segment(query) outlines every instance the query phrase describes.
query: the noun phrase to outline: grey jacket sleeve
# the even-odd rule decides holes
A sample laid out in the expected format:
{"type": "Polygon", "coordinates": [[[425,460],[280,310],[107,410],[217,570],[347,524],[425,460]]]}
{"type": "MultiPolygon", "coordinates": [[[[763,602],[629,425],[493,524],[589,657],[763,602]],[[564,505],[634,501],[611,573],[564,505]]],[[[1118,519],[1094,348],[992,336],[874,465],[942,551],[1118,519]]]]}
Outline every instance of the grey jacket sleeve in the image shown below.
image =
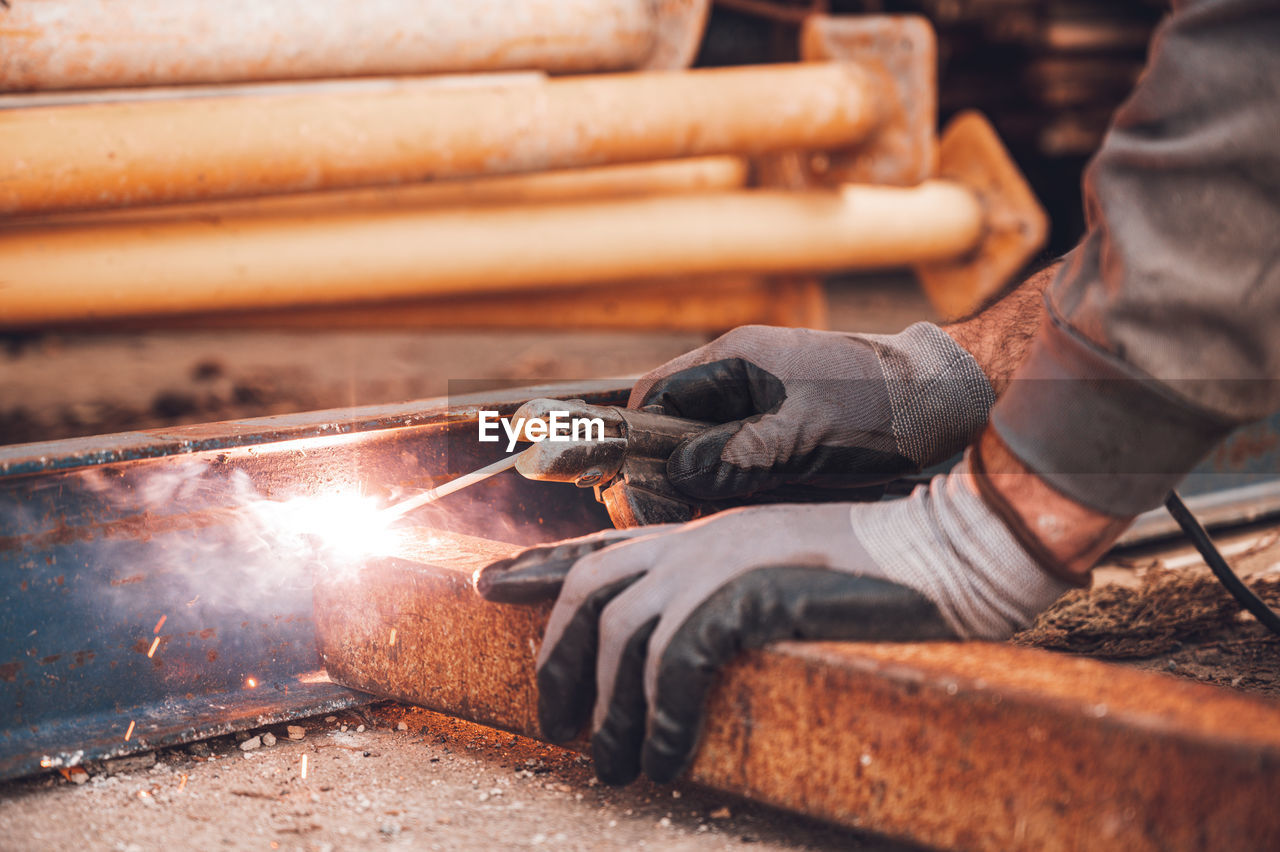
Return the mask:
{"type": "Polygon", "coordinates": [[[1079,502],[1122,518],[1153,507],[1230,429],[1280,408],[1280,2],[1263,0],[1183,0],[1156,33],[1145,74],[1117,115],[1103,145],[1086,172],[1084,191],[1089,230],[1046,294],[1047,318],[1027,360],[992,413],[993,427],[1013,452],[1054,487],[1079,502]]]}

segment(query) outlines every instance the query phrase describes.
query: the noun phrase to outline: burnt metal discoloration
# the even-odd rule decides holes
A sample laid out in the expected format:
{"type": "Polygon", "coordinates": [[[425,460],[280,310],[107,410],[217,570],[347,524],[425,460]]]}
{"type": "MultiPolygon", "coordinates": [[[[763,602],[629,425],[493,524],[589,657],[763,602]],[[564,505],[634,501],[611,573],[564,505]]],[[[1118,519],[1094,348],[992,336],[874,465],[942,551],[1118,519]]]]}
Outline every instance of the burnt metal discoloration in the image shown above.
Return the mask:
{"type": "MultiPolygon", "coordinates": [[[[985,643],[876,644],[784,643],[744,656],[725,671],[711,698],[706,735],[690,776],[700,783],[847,825],[947,848],[1000,850],[1270,848],[1280,842],[1280,815],[1270,801],[1280,779],[1280,705],[1150,673],[1042,652],[985,643]]],[[[317,629],[327,669],[337,682],[524,734],[537,734],[533,662],[548,608],[486,604],[469,588],[469,571],[494,557],[491,542],[474,554],[457,541],[406,550],[412,558],[372,563],[356,574],[327,574],[317,592],[317,629]]]]}

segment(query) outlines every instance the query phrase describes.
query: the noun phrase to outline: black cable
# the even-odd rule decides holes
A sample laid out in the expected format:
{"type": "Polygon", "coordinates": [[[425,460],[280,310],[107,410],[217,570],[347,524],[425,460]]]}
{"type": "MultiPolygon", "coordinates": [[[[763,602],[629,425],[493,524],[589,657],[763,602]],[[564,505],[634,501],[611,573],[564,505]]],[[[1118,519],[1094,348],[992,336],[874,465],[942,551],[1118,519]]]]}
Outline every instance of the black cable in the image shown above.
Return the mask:
{"type": "Polygon", "coordinates": [[[1193,543],[1198,551],[1215,575],[1242,607],[1255,616],[1257,620],[1274,633],[1280,636],[1280,616],[1253,592],[1230,567],[1201,524],[1189,510],[1176,491],[1172,491],[1166,496],[1165,505],[1170,514],[1193,543]]]}

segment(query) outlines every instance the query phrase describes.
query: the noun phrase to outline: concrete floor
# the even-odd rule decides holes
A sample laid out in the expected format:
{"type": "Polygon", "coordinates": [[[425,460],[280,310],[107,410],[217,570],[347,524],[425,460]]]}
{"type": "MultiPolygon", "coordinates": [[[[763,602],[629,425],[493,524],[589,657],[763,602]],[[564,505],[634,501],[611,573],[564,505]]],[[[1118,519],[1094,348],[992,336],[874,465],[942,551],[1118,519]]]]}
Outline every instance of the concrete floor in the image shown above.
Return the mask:
{"type": "Polygon", "coordinates": [[[596,784],[588,760],[551,746],[401,705],[381,704],[365,710],[296,722],[307,730],[302,741],[288,740],[284,725],[270,727],[277,742],[245,753],[232,737],[90,767],[90,775],[78,785],[56,774],[0,785],[0,847],[9,850],[119,850],[123,852],[171,852],[176,849],[229,850],[489,849],[494,848],[613,850],[645,848],[685,850],[867,850],[901,852],[914,848],[833,828],[769,808],[681,784],[659,787],[642,781],[620,790],[596,784]],[[305,757],[308,777],[300,777],[305,757]]]}

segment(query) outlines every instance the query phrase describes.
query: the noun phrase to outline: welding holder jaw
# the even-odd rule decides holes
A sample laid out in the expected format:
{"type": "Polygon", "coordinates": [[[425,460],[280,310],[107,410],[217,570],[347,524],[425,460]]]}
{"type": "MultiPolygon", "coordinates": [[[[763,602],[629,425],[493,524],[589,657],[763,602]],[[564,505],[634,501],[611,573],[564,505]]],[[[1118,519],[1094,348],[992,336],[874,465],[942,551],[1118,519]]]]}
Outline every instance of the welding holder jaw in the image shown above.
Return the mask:
{"type": "Polygon", "coordinates": [[[666,473],[666,461],[681,442],[706,429],[711,424],[647,411],[589,404],[579,400],[533,399],[523,405],[512,415],[515,422],[551,421],[553,414],[585,425],[597,420],[603,424],[603,438],[596,438],[600,431],[583,430],[592,439],[563,441],[541,440],[525,450],[515,468],[528,479],[567,483],[594,488],[597,499],[605,505],[615,526],[621,528],[688,521],[724,508],[723,504],[696,501],[672,487],[666,473]]]}
{"type": "Polygon", "coordinates": [[[874,501],[885,495],[885,483],[871,484],[855,480],[829,488],[802,485],[784,486],[749,497],[715,501],[697,500],[673,487],[667,475],[667,461],[680,444],[713,424],[648,411],[588,404],[581,400],[533,399],[521,406],[511,418],[522,425],[518,438],[531,440],[526,424],[535,421],[551,423],[554,415],[563,421],[601,421],[604,436],[587,440],[539,440],[523,452],[516,463],[516,470],[528,479],[569,483],[594,489],[597,500],[604,504],[616,529],[667,523],[682,523],[736,506],[782,502],[823,502],[835,500],[874,501]]]}

